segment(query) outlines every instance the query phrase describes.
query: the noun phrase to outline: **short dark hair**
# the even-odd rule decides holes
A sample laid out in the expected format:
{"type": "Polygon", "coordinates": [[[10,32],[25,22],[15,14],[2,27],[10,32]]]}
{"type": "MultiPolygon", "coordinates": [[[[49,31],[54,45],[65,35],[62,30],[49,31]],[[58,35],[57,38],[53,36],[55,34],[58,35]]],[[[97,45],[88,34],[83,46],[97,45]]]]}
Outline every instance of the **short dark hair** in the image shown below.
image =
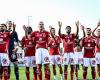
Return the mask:
{"type": "Polygon", "coordinates": [[[32,27],[29,26],[28,29],[32,31],[33,31],[32,27]]]}
{"type": "Polygon", "coordinates": [[[91,31],[91,28],[87,28],[85,29],[90,29],[91,31]]]}
{"type": "Polygon", "coordinates": [[[71,26],[66,26],[66,28],[70,28],[71,30],[71,26]]]}
{"type": "Polygon", "coordinates": [[[52,27],[51,27],[51,29],[56,29],[52,27]]]}
{"type": "Polygon", "coordinates": [[[1,24],[1,26],[3,26],[7,28],[6,24],[1,24]]]}

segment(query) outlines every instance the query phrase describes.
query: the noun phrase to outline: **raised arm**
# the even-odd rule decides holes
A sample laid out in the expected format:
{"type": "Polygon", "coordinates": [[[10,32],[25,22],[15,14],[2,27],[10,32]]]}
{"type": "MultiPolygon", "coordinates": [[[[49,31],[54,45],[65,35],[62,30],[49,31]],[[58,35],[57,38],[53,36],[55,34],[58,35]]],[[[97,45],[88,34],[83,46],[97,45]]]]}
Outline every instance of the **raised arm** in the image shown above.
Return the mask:
{"type": "Polygon", "coordinates": [[[86,37],[85,30],[84,31],[84,26],[82,25],[81,24],[81,28],[83,32],[83,37],[82,38],[86,37]]]}
{"type": "Polygon", "coordinates": [[[15,31],[16,27],[16,25],[13,21],[12,27],[13,27],[11,34],[12,32],[15,40],[14,41],[16,42],[16,46],[19,46],[19,40],[17,32],[15,31]]]}
{"type": "Polygon", "coordinates": [[[62,36],[61,32],[62,22],[58,21],[59,30],[58,33],[61,38],[62,36]]]}
{"type": "Polygon", "coordinates": [[[76,26],[76,30],[75,37],[77,37],[79,32],[79,21],[75,22],[76,26]]]}
{"type": "Polygon", "coordinates": [[[53,26],[49,26],[50,30],[50,33],[53,39],[55,40],[56,44],[58,44],[60,43],[56,40],[55,35],[53,35],[51,31],[52,27],[53,26]]]}
{"type": "Polygon", "coordinates": [[[100,22],[98,22],[97,27],[93,30],[92,34],[94,37],[98,37],[95,35],[95,32],[100,25],[100,22]]]}
{"type": "Polygon", "coordinates": [[[24,24],[23,27],[23,28],[25,32],[25,37],[27,37],[28,33],[27,28],[24,24]]]}

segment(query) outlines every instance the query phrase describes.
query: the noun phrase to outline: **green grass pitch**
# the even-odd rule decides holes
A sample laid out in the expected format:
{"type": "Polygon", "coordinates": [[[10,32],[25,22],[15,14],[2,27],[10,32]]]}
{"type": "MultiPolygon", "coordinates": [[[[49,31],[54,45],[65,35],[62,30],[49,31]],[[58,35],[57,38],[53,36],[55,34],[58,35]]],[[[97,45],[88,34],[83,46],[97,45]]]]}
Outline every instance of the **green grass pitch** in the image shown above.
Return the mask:
{"type": "MultiPolygon", "coordinates": [[[[26,80],[25,71],[25,67],[19,67],[19,72],[20,80],[26,80]]],[[[11,79],[9,80],[15,80],[14,70],[12,66],[11,68],[11,79]]],[[[88,71],[88,75],[87,76],[88,80],[92,80],[91,77],[91,68],[89,66],[88,71]]],[[[79,76],[79,80],[82,80],[82,73],[83,75],[82,67],[80,67],[79,74],[78,78],[79,76]]],[[[60,80],[59,68],[58,67],[56,68],[57,74],[57,80],[60,80]]],[[[33,71],[31,67],[30,70],[30,76],[31,80],[34,80],[32,79],[33,75],[32,77],[33,71]]],[[[52,67],[50,67],[51,73],[51,80],[53,80],[53,78],[52,67]]],[[[70,80],[70,68],[68,68],[68,72],[69,76],[68,74],[68,80],[70,80]]],[[[43,72],[42,70],[43,74],[44,74],[44,70],[43,72]]],[[[97,74],[96,77],[98,77],[97,74]]],[[[43,70],[43,68],[41,69],[43,70]]],[[[42,76],[44,77],[44,75],[42,76]]],[[[44,79],[43,78],[43,80],[44,80],[44,79]]]]}

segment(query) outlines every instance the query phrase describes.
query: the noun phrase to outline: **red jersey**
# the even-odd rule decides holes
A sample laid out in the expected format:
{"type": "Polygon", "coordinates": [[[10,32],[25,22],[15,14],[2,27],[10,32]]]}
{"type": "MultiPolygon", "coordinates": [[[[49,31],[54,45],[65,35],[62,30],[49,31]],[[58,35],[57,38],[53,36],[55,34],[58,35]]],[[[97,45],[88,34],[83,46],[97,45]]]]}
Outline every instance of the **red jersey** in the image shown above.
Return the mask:
{"type": "Polygon", "coordinates": [[[61,40],[59,36],[56,36],[54,41],[54,38],[50,38],[49,40],[50,42],[49,47],[50,47],[49,51],[50,55],[59,55],[59,51],[61,40]],[[56,39],[56,43],[55,41],[56,39]]]}
{"type": "Polygon", "coordinates": [[[8,49],[9,41],[10,37],[10,33],[8,32],[2,32],[4,33],[0,32],[0,53],[7,53],[8,49]]]}
{"type": "Polygon", "coordinates": [[[75,35],[73,34],[68,35],[64,34],[60,37],[64,40],[63,41],[64,53],[68,52],[66,53],[73,52],[74,52],[74,43],[75,35]]]}
{"type": "Polygon", "coordinates": [[[21,43],[22,41],[22,45],[25,49],[25,56],[35,56],[35,45],[34,38],[29,39],[25,37],[23,37],[21,43]]]}
{"type": "Polygon", "coordinates": [[[91,36],[89,37],[85,37],[82,41],[82,45],[84,48],[84,57],[89,58],[94,58],[95,56],[95,46],[96,46],[94,38],[91,36]]]}
{"type": "Polygon", "coordinates": [[[32,32],[31,36],[34,37],[35,37],[36,44],[36,48],[47,48],[48,46],[48,38],[50,37],[50,33],[46,31],[41,31],[43,32],[37,31],[33,32],[32,32]]]}
{"type": "Polygon", "coordinates": [[[100,37],[96,37],[96,52],[100,52],[100,37]]]}

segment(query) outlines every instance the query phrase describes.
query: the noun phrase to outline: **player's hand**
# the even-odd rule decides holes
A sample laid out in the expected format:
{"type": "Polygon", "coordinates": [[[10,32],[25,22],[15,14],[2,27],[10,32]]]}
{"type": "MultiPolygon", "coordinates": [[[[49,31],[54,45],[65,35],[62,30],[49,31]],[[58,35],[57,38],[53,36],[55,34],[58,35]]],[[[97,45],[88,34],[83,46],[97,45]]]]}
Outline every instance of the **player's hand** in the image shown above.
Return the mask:
{"type": "Polygon", "coordinates": [[[49,26],[50,31],[52,27],[53,26],[49,26]]]}
{"type": "Polygon", "coordinates": [[[49,26],[50,31],[51,33],[51,30],[52,26],[49,26]]]}
{"type": "Polygon", "coordinates": [[[15,28],[16,27],[16,23],[15,25],[14,21],[12,26],[15,28]]]}
{"type": "Polygon", "coordinates": [[[82,30],[84,30],[84,26],[82,25],[80,26],[82,30]]]}
{"type": "Polygon", "coordinates": [[[23,27],[24,31],[27,31],[27,28],[24,24],[23,27]]]}
{"type": "Polygon", "coordinates": [[[97,24],[98,28],[100,25],[100,20],[97,24]]]}
{"type": "Polygon", "coordinates": [[[58,25],[60,29],[62,25],[62,22],[58,21],[58,25]]]}
{"type": "Polygon", "coordinates": [[[75,21],[76,26],[79,27],[79,21],[77,21],[76,23],[75,21]]]}

